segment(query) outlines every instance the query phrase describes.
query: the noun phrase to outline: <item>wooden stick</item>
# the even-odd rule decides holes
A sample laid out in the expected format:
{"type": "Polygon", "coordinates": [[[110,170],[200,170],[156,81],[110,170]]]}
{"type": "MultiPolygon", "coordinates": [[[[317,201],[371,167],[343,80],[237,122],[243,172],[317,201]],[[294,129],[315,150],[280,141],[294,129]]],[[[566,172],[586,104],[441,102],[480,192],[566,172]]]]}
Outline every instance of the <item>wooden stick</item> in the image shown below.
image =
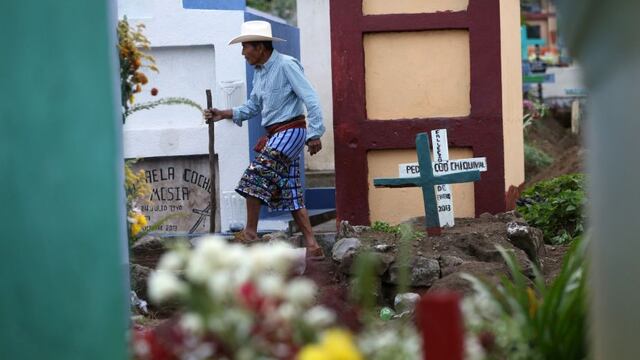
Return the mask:
{"type": "MultiPolygon", "coordinates": [[[[216,190],[215,173],[216,169],[215,158],[215,127],[214,129],[215,124],[212,120],[208,124],[209,146],[209,156],[210,178],[211,183],[210,202],[210,233],[215,233],[216,227],[216,211],[217,207],[216,198],[216,190]]],[[[211,89],[206,89],[207,109],[212,109],[213,107],[211,89]]]]}

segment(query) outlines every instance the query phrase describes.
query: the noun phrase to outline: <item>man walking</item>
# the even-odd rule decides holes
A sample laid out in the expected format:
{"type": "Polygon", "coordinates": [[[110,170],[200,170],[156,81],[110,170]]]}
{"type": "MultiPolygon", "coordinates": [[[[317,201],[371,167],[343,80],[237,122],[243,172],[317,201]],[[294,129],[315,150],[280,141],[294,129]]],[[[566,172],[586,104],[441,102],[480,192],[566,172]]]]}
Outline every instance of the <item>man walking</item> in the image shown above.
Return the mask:
{"type": "Polygon", "coordinates": [[[293,217],[304,236],[308,257],[319,259],[325,258],[323,252],[315,239],[303,198],[304,192],[301,185],[300,177],[299,158],[306,144],[311,156],[322,150],[321,138],[325,130],[318,98],[314,90],[304,74],[301,64],[294,58],[280,53],[273,48],[272,41],[286,41],[272,36],[271,25],[264,21],[249,21],[242,24],[241,35],[231,40],[229,44],[242,43],[242,53],[247,62],[255,68],[252,92],[244,105],[227,110],[207,109],[204,116],[207,122],[230,119],[239,126],[245,121],[259,114],[262,114],[262,125],[267,129],[267,136],[261,139],[254,149],[258,154],[241,177],[236,191],[247,199],[247,224],[245,229],[239,236],[241,241],[251,242],[258,240],[257,229],[260,206],[265,203],[270,210],[291,211],[293,217]],[[307,107],[308,124],[305,120],[303,103],[307,107]]]}

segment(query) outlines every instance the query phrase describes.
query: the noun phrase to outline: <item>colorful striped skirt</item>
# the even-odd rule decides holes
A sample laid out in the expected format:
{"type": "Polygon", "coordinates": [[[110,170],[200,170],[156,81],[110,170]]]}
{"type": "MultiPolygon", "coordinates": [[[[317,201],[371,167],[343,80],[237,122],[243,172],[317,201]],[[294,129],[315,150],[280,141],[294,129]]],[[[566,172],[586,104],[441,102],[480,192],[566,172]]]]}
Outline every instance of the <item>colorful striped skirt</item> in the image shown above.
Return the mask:
{"type": "Polygon", "coordinates": [[[304,208],[303,191],[300,178],[300,156],[303,151],[306,139],[306,128],[294,128],[274,134],[269,140],[264,148],[251,163],[242,176],[236,189],[239,194],[245,197],[250,196],[258,199],[272,211],[291,211],[304,208]]]}

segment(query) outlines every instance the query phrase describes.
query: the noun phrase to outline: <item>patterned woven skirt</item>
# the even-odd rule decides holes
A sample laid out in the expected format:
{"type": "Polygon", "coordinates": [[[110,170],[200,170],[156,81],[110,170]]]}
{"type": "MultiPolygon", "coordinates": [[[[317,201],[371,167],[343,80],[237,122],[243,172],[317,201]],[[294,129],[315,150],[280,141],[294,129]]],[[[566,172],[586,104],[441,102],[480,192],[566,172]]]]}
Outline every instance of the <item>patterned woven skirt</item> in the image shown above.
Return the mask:
{"type": "Polygon", "coordinates": [[[249,196],[259,199],[263,204],[267,205],[270,211],[293,211],[304,207],[303,191],[300,179],[300,156],[304,148],[306,137],[306,128],[294,128],[277,133],[270,138],[266,146],[256,157],[245,171],[235,191],[245,197],[249,196]]]}

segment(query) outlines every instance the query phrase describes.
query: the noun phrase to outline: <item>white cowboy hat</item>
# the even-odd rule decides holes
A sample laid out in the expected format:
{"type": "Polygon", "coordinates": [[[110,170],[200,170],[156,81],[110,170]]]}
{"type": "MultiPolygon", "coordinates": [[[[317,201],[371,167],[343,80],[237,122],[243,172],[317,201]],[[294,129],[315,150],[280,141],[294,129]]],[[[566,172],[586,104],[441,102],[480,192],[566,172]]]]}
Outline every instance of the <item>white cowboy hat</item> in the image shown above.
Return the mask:
{"type": "Polygon", "coordinates": [[[272,31],[270,23],[265,21],[249,21],[242,24],[241,29],[241,34],[230,41],[228,45],[245,42],[260,41],[286,41],[286,40],[272,36],[272,31]]]}

